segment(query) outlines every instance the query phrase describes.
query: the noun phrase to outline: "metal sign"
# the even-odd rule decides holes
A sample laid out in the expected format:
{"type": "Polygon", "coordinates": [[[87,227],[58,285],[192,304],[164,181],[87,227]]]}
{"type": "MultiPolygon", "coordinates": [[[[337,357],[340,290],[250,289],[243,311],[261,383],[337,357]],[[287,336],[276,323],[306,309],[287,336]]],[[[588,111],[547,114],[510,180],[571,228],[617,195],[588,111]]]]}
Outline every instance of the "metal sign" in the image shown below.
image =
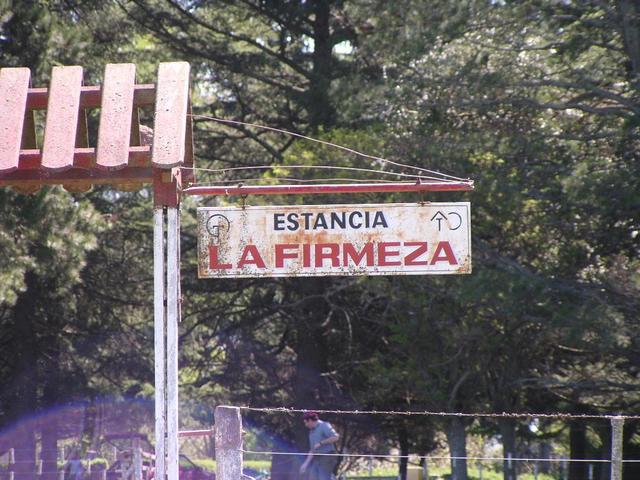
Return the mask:
{"type": "Polygon", "coordinates": [[[198,208],[198,254],[200,278],[241,277],[268,277],[354,275],[458,274],[471,272],[470,204],[466,202],[452,203],[339,205],[281,206],[198,208]]]}

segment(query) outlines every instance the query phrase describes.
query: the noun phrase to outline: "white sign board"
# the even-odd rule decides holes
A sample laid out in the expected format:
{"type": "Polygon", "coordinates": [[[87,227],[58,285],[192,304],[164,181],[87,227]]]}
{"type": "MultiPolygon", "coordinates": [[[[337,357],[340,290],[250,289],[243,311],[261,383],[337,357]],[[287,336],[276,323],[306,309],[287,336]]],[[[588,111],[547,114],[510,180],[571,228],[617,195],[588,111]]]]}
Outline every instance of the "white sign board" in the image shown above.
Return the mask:
{"type": "Polygon", "coordinates": [[[452,203],[339,205],[281,206],[198,208],[198,257],[200,278],[239,277],[267,277],[355,275],[459,274],[471,272],[470,204],[466,202],[452,203]]]}

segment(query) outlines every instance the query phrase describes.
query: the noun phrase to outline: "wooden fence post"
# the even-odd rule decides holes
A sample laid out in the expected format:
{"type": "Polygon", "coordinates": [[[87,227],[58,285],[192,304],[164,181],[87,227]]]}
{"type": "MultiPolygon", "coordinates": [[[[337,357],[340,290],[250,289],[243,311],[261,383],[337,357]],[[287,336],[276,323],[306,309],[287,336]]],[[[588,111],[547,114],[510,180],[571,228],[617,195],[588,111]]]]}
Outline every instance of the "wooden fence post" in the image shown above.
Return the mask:
{"type": "Polygon", "coordinates": [[[623,441],[623,434],[624,418],[620,417],[611,418],[612,433],[611,438],[611,480],[622,480],[623,441]]]}
{"type": "Polygon", "coordinates": [[[142,480],[142,460],[140,440],[139,438],[135,438],[133,443],[133,447],[134,473],[134,480],[142,480]]]}
{"type": "Polygon", "coordinates": [[[59,459],[58,459],[63,466],[58,472],[57,476],[58,480],[64,480],[65,478],[65,469],[64,467],[66,458],[65,457],[65,450],[64,446],[60,448],[58,452],[59,456],[59,459]]]}
{"type": "Polygon", "coordinates": [[[243,459],[242,446],[242,422],[239,407],[219,406],[215,410],[215,437],[216,459],[216,480],[240,480],[242,476],[242,468],[243,459]]]}
{"type": "Polygon", "coordinates": [[[9,451],[8,469],[9,471],[8,476],[8,480],[14,480],[15,462],[15,451],[12,447],[9,451]]]}

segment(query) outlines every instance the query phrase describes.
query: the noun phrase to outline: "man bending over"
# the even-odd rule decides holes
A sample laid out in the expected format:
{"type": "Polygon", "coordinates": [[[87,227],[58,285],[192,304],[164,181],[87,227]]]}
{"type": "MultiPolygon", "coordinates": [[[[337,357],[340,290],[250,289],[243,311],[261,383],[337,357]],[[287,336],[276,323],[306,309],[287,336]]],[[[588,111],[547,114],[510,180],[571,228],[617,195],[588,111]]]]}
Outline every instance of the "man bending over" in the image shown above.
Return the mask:
{"type": "Polygon", "coordinates": [[[330,424],[319,419],[317,412],[304,412],[303,419],[305,425],[309,430],[309,439],[310,451],[304,462],[300,468],[300,473],[303,474],[308,471],[310,475],[310,480],[331,480],[332,474],[339,458],[330,454],[336,454],[335,443],[339,441],[339,436],[330,424]]]}

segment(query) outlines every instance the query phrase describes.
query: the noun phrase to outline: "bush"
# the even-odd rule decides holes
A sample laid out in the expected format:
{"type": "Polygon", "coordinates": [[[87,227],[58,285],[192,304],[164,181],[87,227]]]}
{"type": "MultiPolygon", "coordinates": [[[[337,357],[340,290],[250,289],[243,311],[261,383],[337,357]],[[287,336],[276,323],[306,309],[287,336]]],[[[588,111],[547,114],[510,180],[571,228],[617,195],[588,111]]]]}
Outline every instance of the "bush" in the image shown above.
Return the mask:
{"type": "Polygon", "coordinates": [[[107,470],[109,466],[108,461],[104,458],[99,457],[93,459],[88,462],[88,466],[92,472],[93,471],[107,470]]]}

